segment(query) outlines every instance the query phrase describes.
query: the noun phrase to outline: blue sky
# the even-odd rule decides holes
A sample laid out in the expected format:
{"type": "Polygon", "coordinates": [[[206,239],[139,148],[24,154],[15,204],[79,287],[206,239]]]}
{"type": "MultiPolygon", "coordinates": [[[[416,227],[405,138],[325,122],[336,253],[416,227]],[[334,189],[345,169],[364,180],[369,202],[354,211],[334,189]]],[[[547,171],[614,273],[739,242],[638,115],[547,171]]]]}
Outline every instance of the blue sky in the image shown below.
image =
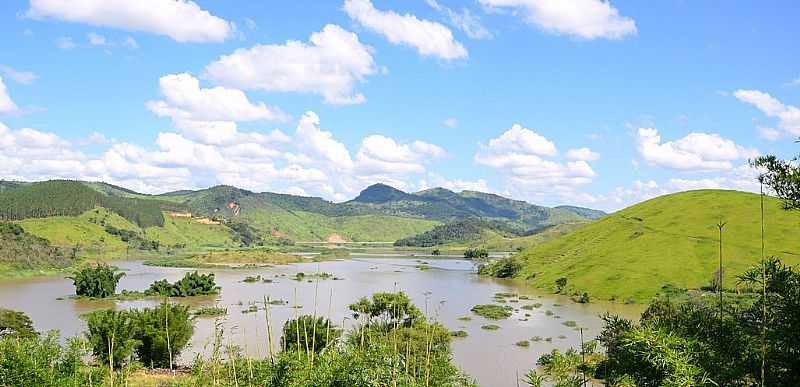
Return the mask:
{"type": "Polygon", "coordinates": [[[150,193],[228,183],[253,190],[287,192],[346,201],[370,183],[385,182],[410,192],[435,186],[489,191],[546,205],[573,204],[612,210],[667,192],[704,187],[753,190],[755,172],[746,167],[747,159],[766,152],[789,158],[799,150],[792,140],[800,136],[800,48],[797,44],[799,7],[793,1],[739,2],[733,7],[716,2],[672,1],[435,0],[248,1],[86,0],[79,3],[62,0],[9,1],[0,3],[0,178],[22,180],[69,178],[103,180],[150,193]]]}

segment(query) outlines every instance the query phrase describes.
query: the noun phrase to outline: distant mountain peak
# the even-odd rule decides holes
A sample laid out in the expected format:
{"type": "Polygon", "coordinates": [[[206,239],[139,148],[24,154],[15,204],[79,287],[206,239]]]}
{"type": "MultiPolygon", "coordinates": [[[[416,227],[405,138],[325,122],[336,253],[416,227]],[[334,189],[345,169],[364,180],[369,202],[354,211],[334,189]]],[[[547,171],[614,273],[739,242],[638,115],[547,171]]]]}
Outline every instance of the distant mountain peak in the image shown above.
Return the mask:
{"type": "Polygon", "coordinates": [[[354,202],[378,204],[393,201],[413,198],[413,196],[405,192],[391,186],[381,183],[376,183],[362,190],[358,196],[353,200],[354,202]]]}

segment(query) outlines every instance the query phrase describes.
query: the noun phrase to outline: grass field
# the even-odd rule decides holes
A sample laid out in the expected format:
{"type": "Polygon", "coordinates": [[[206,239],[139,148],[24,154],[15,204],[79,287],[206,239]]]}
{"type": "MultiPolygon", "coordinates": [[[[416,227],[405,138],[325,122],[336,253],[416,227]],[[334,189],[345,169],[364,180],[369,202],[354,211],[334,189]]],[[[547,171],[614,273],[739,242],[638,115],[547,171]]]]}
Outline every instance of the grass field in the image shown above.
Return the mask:
{"type": "MultiPolygon", "coordinates": [[[[92,218],[105,215],[108,211],[102,210],[97,213],[91,210],[79,216],[75,217],[68,216],[28,219],[16,222],[22,226],[28,233],[47,239],[54,245],[72,248],[79,245],[79,256],[83,258],[96,259],[110,258],[126,252],[128,245],[117,237],[108,234],[102,226],[91,221],[92,218]]],[[[109,224],[117,225],[121,228],[136,227],[117,215],[111,214],[109,224]]]]}
{"type": "Polygon", "coordinates": [[[194,249],[216,247],[231,247],[238,246],[239,242],[234,239],[233,231],[224,225],[214,224],[204,224],[193,219],[189,218],[173,217],[165,213],[165,220],[164,227],[151,227],[144,230],[144,234],[147,239],[156,240],[165,246],[183,245],[189,249],[194,249]]]}
{"type": "Polygon", "coordinates": [[[371,215],[331,217],[316,213],[301,211],[288,211],[284,210],[268,211],[260,209],[255,209],[243,215],[245,219],[260,230],[268,232],[274,231],[280,235],[299,241],[326,241],[331,235],[336,234],[348,241],[358,242],[393,241],[432,229],[438,222],[424,219],[381,215],[371,215]]]}
{"type": "Polygon", "coordinates": [[[489,251],[498,252],[513,252],[541,244],[547,241],[560,237],[580,228],[587,224],[587,222],[580,222],[578,223],[565,223],[549,227],[541,231],[531,235],[516,237],[506,237],[490,230],[485,230],[480,240],[464,243],[452,243],[436,247],[443,251],[453,252],[455,251],[462,252],[466,249],[471,248],[483,248],[489,251]]]}
{"type": "MultiPolygon", "coordinates": [[[[648,301],[667,283],[683,288],[698,288],[710,283],[718,265],[718,231],[716,224],[721,220],[728,223],[724,229],[724,279],[726,288],[735,286],[735,277],[760,259],[760,216],[758,195],[736,191],[700,190],[667,195],[638,204],[587,225],[569,234],[524,250],[518,256],[525,261],[524,269],[516,275],[542,288],[555,289],[555,279],[566,277],[568,282],[565,292],[569,294],[587,292],[594,298],[617,300],[648,301]]],[[[800,244],[796,243],[797,227],[800,223],[800,212],[787,212],[782,209],[780,201],[774,198],[765,198],[766,226],[766,254],[780,257],[785,263],[793,265],[800,263],[800,244]]]]}

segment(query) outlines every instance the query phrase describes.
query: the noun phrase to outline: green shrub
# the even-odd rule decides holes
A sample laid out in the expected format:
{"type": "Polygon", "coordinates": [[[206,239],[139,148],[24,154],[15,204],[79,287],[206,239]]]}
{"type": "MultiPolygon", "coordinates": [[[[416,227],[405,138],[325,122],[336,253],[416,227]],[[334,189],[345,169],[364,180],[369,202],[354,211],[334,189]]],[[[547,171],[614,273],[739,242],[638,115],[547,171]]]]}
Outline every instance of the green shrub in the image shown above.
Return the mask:
{"type": "Polygon", "coordinates": [[[89,380],[99,381],[103,378],[101,369],[86,367],[83,360],[88,354],[82,349],[86,346],[82,341],[76,338],[68,338],[65,345],[60,344],[56,333],[52,332],[46,335],[21,338],[17,337],[6,337],[0,338],[0,385],[5,386],[84,386],[89,385],[89,380]]]}
{"type": "Polygon", "coordinates": [[[298,344],[301,351],[308,349],[318,352],[335,343],[341,335],[341,331],[332,322],[326,318],[307,315],[302,315],[296,319],[292,319],[286,322],[283,327],[283,334],[281,338],[281,346],[288,351],[293,351],[298,349],[298,344]]]}
{"type": "Polygon", "coordinates": [[[102,310],[89,313],[86,317],[87,326],[86,337],[92,349],[92,353],[99,362],[105,365],[112,364],[115,368],[119,368],[128,363],[134,352],[135,347],[139,344],[136,339],[135,324],[129,311],[102,310]]]}
{"type": "Polygon", "coordinates": [[[185,347],[193,334],[194,328],[187,306],[162,303],[158,308],[151,309],[115,311],[110,309],[93,312],[87,315],[87,330],[86,335],[95,357],[103,364],[113,364],[116,369],[125,365],[132,359],[136,359],[146,366],[165,367],[169,366],[171,353],[173,362],[185,347]],[[169,348],[166,344],[169,337],[169,348]]]}
{"type": "Polygon", "coordinates": [[[146,295],[154,296],[158,295],[166,297],[182,297],[197,296],[217,294],[220,291],[215,282],[213,273],[201,274],[195,271],[186,273],[184,277],[173,284],[164,279],[154,282],[145,292],[146,295]]]}
{"type": "Polygon", "coordinates": [[[67,277],[73,280],[77,296],[82,296],[96,298],[104,298],[109,297],[115,294],[118,281],[126,274],[117,272],[117,269],[105,264],[100,264],[96,266],[88,266],[76,273],[74,277],[67,277]]]}
{"type": "Polygon", "coordinates": [[[0,338],[8,337],[23,338],[30,338],[38,335],[33,326],[33,322],[25,313],[6,309],[0,308],[0,338]]]}
{"type": "Polygon", "coordinates": [[[354,318],[358,319],[363,316],[367,317],[369,321],[376,318],[385,326],[391,326],[395,325],[410,326],[415,324],[423,318],[422,312],[413,304],[408,296],[404,292],[392,293],[381,292],[373,294],[370,298],[363,297],[356,302],[350,305],[349,308],[353,313],[354,318]]]}
{"type": "Polygon", "coordinates": [[[483,248],[471,248],[464,251],[463,255],[465,259],[483,259],[488,258],[489,255],[487,250],[483,248]]]}
{"type": "Polygon", "coordinates": [[[134,338],[138,343],[135,350],[139,361],[147,366],[165,368],[174,363],[176,358],[187,345],[194,331],[193,323],[190,318],[188,306],[163,303],[158,308],[152,309],[148,308],[131,311],[135,331],[134,338]]]}
{"type": "Polygon", "coordinates": [[[523,268],[523,264],[517,259],[513,257],[508,257],[488,264],[482,265],[478,268],[478,274],[499,278],[512,278],[523,268]]]}
{"type": "Polygon", "coordinates": [[[560,277],[555,281],[556,289],[557,287],[557,292],[560,293],[566,286],[568,282],[567,278],[565,277],[560,277]]]}

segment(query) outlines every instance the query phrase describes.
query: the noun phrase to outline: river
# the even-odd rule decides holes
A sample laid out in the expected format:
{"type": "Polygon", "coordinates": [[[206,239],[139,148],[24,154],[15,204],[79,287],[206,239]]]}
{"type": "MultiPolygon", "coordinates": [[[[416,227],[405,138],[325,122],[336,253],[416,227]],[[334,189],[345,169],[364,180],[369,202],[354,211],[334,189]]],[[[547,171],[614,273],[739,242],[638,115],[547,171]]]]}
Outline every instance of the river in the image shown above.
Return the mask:
{"type": "MultiPolygon", "coordinates": [[[[596,337],[602,327],[601,313],[609,312],[636,319],[642,306],[598,303],[577,304],[564,297],[544,293],[514,282],[476,276],[472,262],[459,259],[427,259],[430,270],[420,270],[415,259],[394,257],[354,256],[345,260],[243,269],[200,269],[201,272],[213,271],[222,290],[218,296],[180,301],[197,306],[217,304],[228,309],[228,315],[221,319],[226,341],[238,345],[255,357],[267,354],[265,312],[241,313],[255,303],[263,308],[263,297],[288,301],[288,306],[270,306],[274,346],[278,347],[282,324],[296,313],[294,297],[297,293],[298,313],[313,314],[316,297],[317,314],[331,317],[334,322],[348,326],[352,324],[347,306],[358,298],[375,292],[401,290],[407,293],[422,310],[452,330],[466,330],[467,338],[452,338],[454,362],[483,386],[516,386],[516,376],[524,374],[533,367],[539,356],[554,349],[580,348],[580,331],[564,325],[565,321],[574,321],[582,328],[586,341],[596,337]],[[473,305],[493,303],[495,293],[517,293],[530,299],[507,303],[516,309],[511,319],[490,321],[469,312],[473,305]],[[314,282],[296,281],[289,278],[298,272],[313,273],[318,271],[330,273],[339,278],[314,282]],[[534,337],[553,339],[534,342],[527,348],[515,346],[516,342],[534,337]],[[258,274],[273,282],[244,283],[243,278],[258,274]],[[500,329],[491,331],[480,328],[487,323],[499,325],[500,329]],[[541,303],[539,308],[523,310],[521,305],[541,303]],[[463,316],[472,316],[470,321],[458,320],[463,316]]],[[[130,308],[156,305],[156,301],[87,301],[68,298],[75,292],[70,279],[54,277],[0,281],[0,306],[25,312],[32,318],[38,330],[59,330],[63,336],[80,335],[86,325],[79,315],[101,308],[130,308]]],[[[151,282],[164,278],[173,281],[180,279],[189,269],[152,267],[143,265],[142,261],[120,261],[112,263],[126,273],[116,290],[144,290],[151,282]]],[[[215,322],[214,318],[199,318],[191,344],[181,355],[181,362],[188,364],[199,353],[208,353],[215,322]]]]}

